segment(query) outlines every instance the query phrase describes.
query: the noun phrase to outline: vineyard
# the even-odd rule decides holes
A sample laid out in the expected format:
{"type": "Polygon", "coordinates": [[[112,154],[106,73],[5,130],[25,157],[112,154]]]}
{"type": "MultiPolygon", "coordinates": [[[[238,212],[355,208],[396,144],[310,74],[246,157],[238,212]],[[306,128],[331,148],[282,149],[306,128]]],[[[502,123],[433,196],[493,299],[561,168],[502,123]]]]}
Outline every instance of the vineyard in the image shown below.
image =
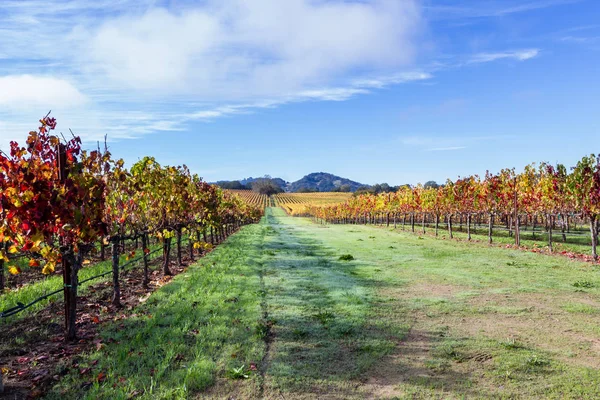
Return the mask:
{"type": "Polygon", "coordinates": [[[313,206],[317,207],[322,206],[326,206],[338,204],[347,201],[352,197],[352,193],[322,192],[318,192],[314,193],[286,193],[278,194],[274,196],[275,205],[284,209],[289,215],[298,216],[308,215],[308,211],[309,207],[313,206]]]}
{"type": "Polygon", "coordinates": [[[528,165],[521,174],[511,170],[448,181],[441,187],[406,186],[392,193],[354,195],[350,193],[284,193],[268,196],[251,191],[224,190],[209,184],[183,166],[163,166],[148,156],[126,169],[124,160],[114,160],[107,148],[84,152],[77,136],[68,141],[52,134],[57,122],[47,115],[22,147],[12,141],[9,154],[0,153],[0,397],[64,399],[315,398],[349,399],[382,398],[600,398],[598,327],[600,323],[600,284],[597,277],[597,241],[600,210],[600,157],[585,157],[570,170],[561,165],[528,165]]]}
{"type": "Polygon", "coordinates": [[[308,215],[308,207],[313,206],[319,206],[332,205],[342,203],[348,200],[352,197],[351,193],[326,192],[304,193],[281,193],[270,196],[249,190],[235,190],[227,189],[225,191],[238,196],[246,203],[261,209],[268,207],[282,207],[289,215],[298,216],[308,215]]]}
{"type": "Polygon", "coordinates": [[[307,208],[307,213],[323,221],[339,224],[383,224],[396,227],[400,219],[403,227],[409,222],[411,231],[415,233],[415,224],[421,225],[419,231],[424,234],[427,228],[433,228],[435,236],[439,236],[440,224],[444,223],[449,239],[454,237],[456,223],[466,227],[467,240],[471,240],[477,228],[486,230],[488,243],[493,243],[494,232],[501,229],[514,239],[515,245],[520,246],[523,229],[535,239],[536,232],[545,237],[548,251],[553,252],[555,232],[559,234],[562,242],[574,241],[581,242],[580,238],[584,233],[580,228],[586,226],[592,260],[598,260],[597,248],[600,210],[600,156],[583,157],[569,173],[563,165],[553,166],[545,163],[528,165],[522,173],[506,169],[497,174],[487,173],[484,180],[477,176],[471,176],[453,181],[449,180],[440,188],[425,188],[421,185],[401,188],[398,192],[354,197],[343,203],[323,206],[313,205],[307,208]]]}
{"type": "MultiPolygon", "coordinates": [[[[85,151],[81,149],[81,140],[75,136],[68,142],[50,134],[56,127],[56,120],[47,116],[42,119],[38,130],[30,132],[24,148],[11,141],[10,154],[0,153],[0,307],[0,321],[3,333],[12,332],[3,325],[8,324],[20,330],[19,319],[56,300],[59,294],[64,294],[64,309],[52,311],[64,316],[64,341],[76,343],[82,315],[80,309],[90,307],[80,304],[81,291],[89,287],[90,281],[111,275],[110,304],[114,313],[123,307],[123,271],[139,262],[143,267],[134,275],[136,282],[127,274],[127,295],[132,295],[133,285],[145,290],[150,290],[151,278],[156,278],[158,271],[151,271],[151,264],[160,252],[160,272],[163,285],[175,272],[181,272],[185,261],[193,262],[195,256],[203,255],[242,226],[260,220],[264,209],[247,203],[243,199],[204,182],[184,166],[162,166],[150,157],[144,158],[127,170],[122,160],[113,160],[108,150],[85,151]]],[[[17,382],[34,378],[33,372],[10,367],[34,358],[27,354],[35,350],[32,345],[28,350],[1,352],[0,389],[4,377],[17,382]]],[[[35,381],[40,387],[47,377],[38,375],[35,381]]],[[[35,363],[43,365],[49,356],[45,355],[35,363]]],[[[154,281],[154,289],[160,286],[154,281]]]]}
{"type": "Polygon", "coordinates": [[[271,202],[269,196],[254,191],[248,190],[234,190],[228,189],[225,191],[236,195],[246,203],[250,205],[258,208],[263,210],[267,207],[271,206],[271,202]]]}

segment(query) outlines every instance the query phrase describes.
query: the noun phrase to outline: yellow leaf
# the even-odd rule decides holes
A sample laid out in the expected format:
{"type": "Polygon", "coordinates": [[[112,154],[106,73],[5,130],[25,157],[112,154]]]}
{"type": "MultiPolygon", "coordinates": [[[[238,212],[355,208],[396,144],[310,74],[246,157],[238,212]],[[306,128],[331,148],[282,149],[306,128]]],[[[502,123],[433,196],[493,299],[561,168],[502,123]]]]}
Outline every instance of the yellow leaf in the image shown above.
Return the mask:
{"type": "Polygon", "coordinates": [[[55,263],[51,262],[47,262],[49,263],[46,263],[42,270],[42,273],[46,275],[47,275],[54,272],[55,268],[55,263]]]}
{"type": "Polygon", "coordinates": [[[84,260],[82,264],[85,265],[89,265],[91,263],[90,260],[84,260]]]}
{"type": "Polygon", "coordinates": [[[3,250],[0,250],[0,261],[8,262],[9,260],[6,254],[3,250]]]}
{"type": "Polygon", "coordinates": [[[10,252],[8,253],[14,254],[18,252],[18,250],[16,246],[15,245],[11,245],[8,250],[10,252]]]}
{"type": "Polygon", "coordinates": [[[47,258],[51,251],[50,247],[49,246],[45,246],[41,249],[40,253],[42,257],[47,258]]]}
{"type": "Polygon", "coordinates": [[[31,241],[32,239],[33,244],[32,248],[29,250],[32,252],[39,252],[41,249],[41,243],[42,243],[44,239],[43,235],[39,232],[36,233],[36,234],[32,236],[31,241]]]}
{"type": "Polygon", "coordinates": [[[21,196],[24,201],[28,202],[32,200],[34,196],[34,194],[32,191],[28,190],[24,192],[23,192],[21,196]]]}
{"type": "Polygon", "coordinates": [[[21,271],[19,267],[12,266],[8,266],[8,270],[10,274],[15,275],[19,274],[21,271]]]}

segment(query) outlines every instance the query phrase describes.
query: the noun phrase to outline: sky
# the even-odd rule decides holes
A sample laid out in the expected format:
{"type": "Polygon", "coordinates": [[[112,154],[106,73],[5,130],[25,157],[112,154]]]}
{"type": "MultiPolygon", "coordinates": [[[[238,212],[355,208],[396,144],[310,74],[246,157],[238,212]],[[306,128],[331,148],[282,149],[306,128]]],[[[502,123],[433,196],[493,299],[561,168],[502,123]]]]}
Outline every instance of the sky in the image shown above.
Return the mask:
{"type": "Polygon", "coordinates": [[[147,155],[166,165],[185,165],[208,181],[272,175],[292,182],[311,172],[329,172],[364,183],[412,184],[450,179],[544,161],[572,166],[584,155],[600,152],[600,0],[249,0],[159,1],[145,0],[45,1],[1,0],[0,5],[0,149],[6,150],[11,139],[23,144],[27,134],[50,109],[58,122],[57,130],[79,135],[90,149],[106,136],[111,153],[130,164],[147,155]]]}

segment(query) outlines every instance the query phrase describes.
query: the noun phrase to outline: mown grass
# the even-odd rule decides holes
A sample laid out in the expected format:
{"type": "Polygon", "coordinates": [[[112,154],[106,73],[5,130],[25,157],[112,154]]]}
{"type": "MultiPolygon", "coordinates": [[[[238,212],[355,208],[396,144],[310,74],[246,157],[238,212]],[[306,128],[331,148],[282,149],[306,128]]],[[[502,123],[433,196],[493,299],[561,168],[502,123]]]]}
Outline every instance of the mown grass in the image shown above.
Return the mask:
{"type": "Polygon", "coordinates": [[[292,225],[294,229],[288,230],[289,223],[296,220],[283,219],[280,211],[276,208],[268,219],[278,235],[265,239],[265,253],[269,256],[263,261],[264,277],[269,316],[273,321],[273,343],[270,350],[264,387],[266,398],[296,398],[324,393],[334,393],[345,398],[360,398],[361,394],[356,391],[356,381],[374,366],[379,359],[393,350],[396,341],[401,339],[407,332],[408,326],[396,325],[388,326],[387,321],[373,323],[374,314],[372,308],[374,288],[366,286],[354,274],[353,256],[349,253],[339,254],[336,249],[326,247],[317,239],[305,234],[292,225]]]}
{"type": "Polygon", "coordinates": [[[318,225],[307,219],[287,217],[280,209],[269,209],[261,224],[244,228],[207,257],[151,296],[146,304],[133,311],[129,319],[103,328],[101,349],[82,356],[79,369],[72,369],[48,397],[53,398],[213,398],[264,399],[465,398],[600,398],[600,350],[597,346],[600,336],[600,282],[598,267],[564,258],[444,240],[364,226],[318,225]],[[81,376],[80,369],[90,367],[90,372],[81,376]]]}
{"type": "Polygon", "coordinates": [[[254,261],[263,235],[263,226],[255,225],[243,229],[209,255],[183,273],[175,277],[170,283],[153,294],[147,302],[133,311],[126,320],[111,324],[102,330],[100,350],[82,356],[77,369],[69,368],[69,373],[47,397],[51,399],[125,399],[129,398],[156,399],[189,398],[190,394],[205,390],[221,379],[249,376],[249,392],[253,391],[259,376],[250,369],[251,363],[259,364],[264,350],[264,342],[261,331],[260,286],[254,261]],[[81,370],[91,369],[82,375],[81,370]]]}

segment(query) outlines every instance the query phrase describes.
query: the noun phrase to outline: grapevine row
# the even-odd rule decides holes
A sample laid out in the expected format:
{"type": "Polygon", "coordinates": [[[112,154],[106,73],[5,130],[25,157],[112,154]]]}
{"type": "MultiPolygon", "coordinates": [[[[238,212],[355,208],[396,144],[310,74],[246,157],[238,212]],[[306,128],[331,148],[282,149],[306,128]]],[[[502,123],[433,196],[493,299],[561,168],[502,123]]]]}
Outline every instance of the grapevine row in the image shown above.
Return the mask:
{"type": "Polygon", "coordinates": [[[208,184],[184,166],[161,166],[154,158],[145,157],[127,170],[122,160],[114,160],[107,149],[87,152],[81,149],[81,139],[75,136],[66,142],[50,134],[56,127],[56,120],[47,116],[40,120],[39,130],[30,132],[23,148],[16,142],[10,142],[10,154],[0,153],[0,284],[4,283],[4,270],[17,275],[20,267],[13,265],[16,254],[28,256],[30,267],[37,268],[44,274],[52,274],[58,264],[62,265],[65,300],[65,336],[69,341],[76,338],[76,313],[78,274],[84,260],[96,243],[112,247],[113,267],[113,305],[120,306],[119,257],[125,239],[142,239],[144,270],[143,286],[148,285],[148,269],[149,237],[155,237],[161,242],[163,255],[162,272],[168,276],[172,242],[175,238],[177,262],[182,264],[182,235],[187,235],[194,239],[189,241],[191,259],[196,249],[200,252],[208,248],[207,235],[222,240],[242,225],[259,221],[264,209],[246,203],[238,196],[208,184]]]}
{"type": "Polygon", "coordinates": [[[424,232],[426,222],[434,224],[437,237],[440,221],[444,218],[451,239],[453,234],[453,218],[466,219],[469,241],[471,237],[470,227],[473,220],[487,219],[489,240],[492,244],[492,232],[497,221],[503,223],[514,235],[516,245],[520,244],[519,227],[524,223],[541,223],[548,232],[548,249],[552,252],[553,240],[553,230],[560,226],[562,234],[572,220],[581,220],[588,224],[591,238],[592,258],[598,260],[597,248],[600,214],[600,157],[592,154],[581,159],[569,172],[563,164],[555,166],[545,163],[528,165],[521,174],[512,169],[505,169],[497,174],[486,173],[483,179],[476,175],[451,181],[438,188],[426,188],[421,185],[400,188],[396,193],[368,194],[357,196],[341,204],[321,206],[314,205],[307,208],[307,214],[330,223],[371,223],[378,218],[384,218],[389,226],[391,217],[394,221],[400,216],[410,218],[413,231],[415,222],[420,220],[424,232]]]}

